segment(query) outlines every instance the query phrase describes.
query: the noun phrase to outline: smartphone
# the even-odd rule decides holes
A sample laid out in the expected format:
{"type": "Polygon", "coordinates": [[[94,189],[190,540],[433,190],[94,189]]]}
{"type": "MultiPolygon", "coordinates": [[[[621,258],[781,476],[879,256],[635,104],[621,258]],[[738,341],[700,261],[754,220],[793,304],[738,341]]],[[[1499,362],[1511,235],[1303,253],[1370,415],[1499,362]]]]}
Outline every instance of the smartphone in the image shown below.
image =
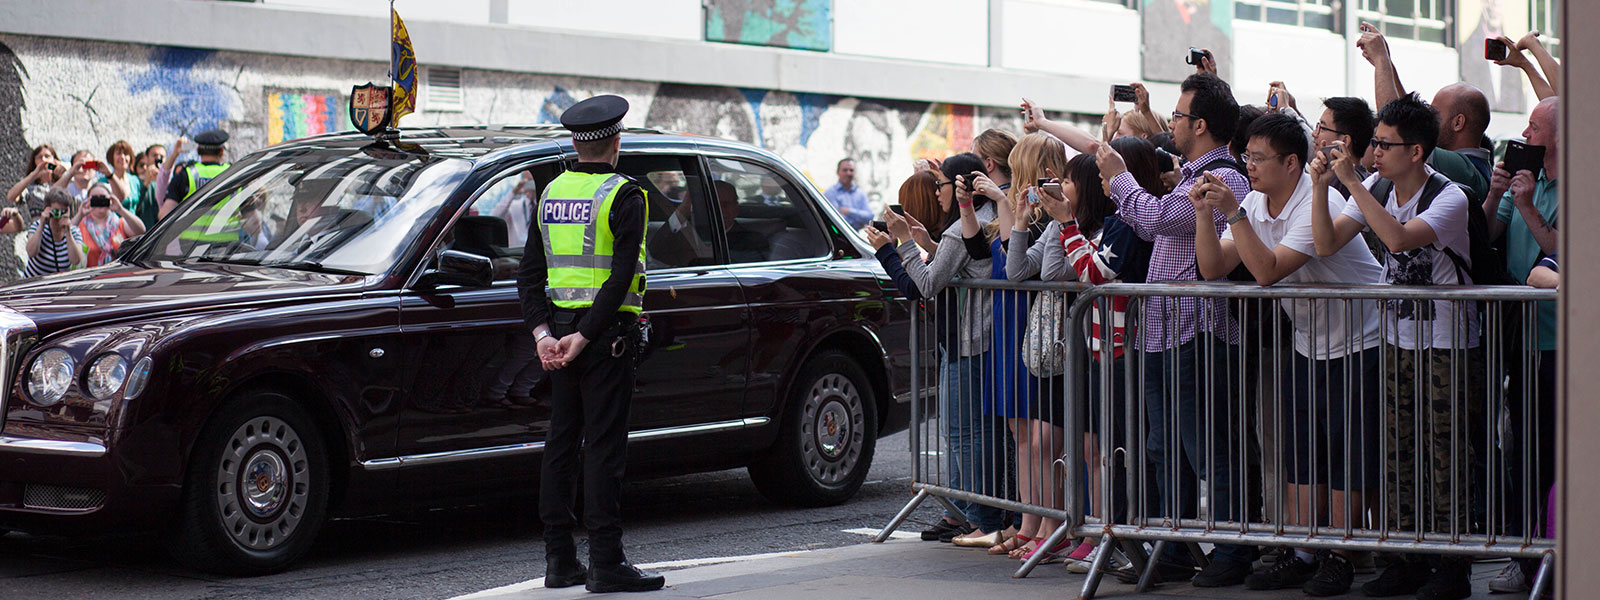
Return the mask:
{"type": "Polygon", "coordinates": [[[1522,142],[1510,141],[1507,147],[1503,159],[1506,170],[1514,176],[1518,171],[1527,170],[1537,175],[1543,167],[1545,152],[1545,146],[1529,145],[1522,142]]]}
{"type": "Polygon", "coordinates": [[[1193,47],[1190,47],[1186,63],[1190,65],[1199,66],[1204,64],[1204,60],[1206,56],[1205,52],[1193,47]]]}
{"type": "Polygon", "coordinates": [[[883,232],[889,232],[885,221],[871,221],[871,227],[883,232]]]}
{"type": "Polygon", "coordinates": [[[893,205],[889,205],[888,208],[896,214],[901,216],[905,216],[905,210],[904,206],[897,204],[893,205]]]}
{"type": "Polygon", "coordinates": [[[1327,162],[1330,163],[1334,160],[1330,152],[1338,147],[1334,145],[1321,146],[1318,151],[1327,162]]]}
{"type": "Polygon", "coordinates": [[[1062,196],[1061,186],[1059,181],[1055,180],[1051,180],[1040,186],[1045,192],[1058,198],[1062,196]]]}
{"type": "Polygon", "coordinates": [[[1134,87],[1130,85],[1112,85],[1111,90],[1111,94],[1114,101],[1119,102],[1137,102],[1137,97],[1136,92],[1134,87]]]}
{"type": "Polygon", "coordinates": [[[1509,47],[1502,40],[1496,39],[1485,39],[1485,59],[1492,61],[1496,61],[1505,60],[1509,54],[1509,47]]]}
{"type": "Polygon", "coordinates": [[[1026,193],[1026,199],[1029,204],[1036,204],[1040,202],[1039,195],[1039,191],[1037,187],[1033,188],[1029,188],[1026,193]]]}

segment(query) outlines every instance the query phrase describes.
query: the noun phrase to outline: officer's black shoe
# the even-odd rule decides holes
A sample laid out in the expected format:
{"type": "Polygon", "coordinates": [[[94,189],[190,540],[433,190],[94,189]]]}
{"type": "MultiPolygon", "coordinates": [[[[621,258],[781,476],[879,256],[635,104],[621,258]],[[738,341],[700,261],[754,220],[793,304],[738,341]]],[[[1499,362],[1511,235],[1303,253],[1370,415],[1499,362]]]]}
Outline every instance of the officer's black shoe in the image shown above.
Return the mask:
{"type": "Polygon", "coordinates": [[[1268,567],[1250,575],[1244,580],[1244,588],[1251,590],[1272,590],[1296,588],[1305,585],[1316,572],[1317,568],[1315,564],[1303,561],[1291,552],[1287,557],[1281,556],[1268,567]]]}
{"type": "Polygon", "coordinates": [[[546,568],[546,574],[544,584],[546,588],[561,588],[573,586],[584,583],[587,576],[587,568],[571,553],[564,554],[558,553],[547,553],[546,568]]]}
{"type": "Polygon", "coordinates": [[[588,571],[586,589],[591,592],[641,592],[658,590],[664,586],[665,580],[662,575],[640,569],[625,561],[614,565],[596,565],[588,571]]]}
{"type": "Polygon", "coordinates": [[[1376,579],[1367,582],[1361,586],[1363,594],[1369,597],[1389,597],[1415,594],[1418,590],[1431,576],[1432,570],[1426,563],[1412,559],[1402,558],[1391,562],[1376,579]]]}
{"type": "Polygon", "coordinates": [[[939,541],[942,535],[948,532],[956,531],[961,528],[961,524],[951,523],[942,519],[931,527],[921,532],[920,536],[923,541],[939,541]]]}

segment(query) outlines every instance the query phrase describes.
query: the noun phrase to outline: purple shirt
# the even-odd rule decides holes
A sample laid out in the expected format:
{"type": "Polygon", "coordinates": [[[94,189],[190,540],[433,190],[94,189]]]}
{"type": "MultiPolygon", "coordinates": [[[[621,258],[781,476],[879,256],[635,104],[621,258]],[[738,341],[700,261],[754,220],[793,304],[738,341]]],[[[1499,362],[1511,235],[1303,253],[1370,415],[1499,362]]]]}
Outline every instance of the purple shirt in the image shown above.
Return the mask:
{"type": "MultiPolygon", "coordinates": [[[[1200,167],[1220,158],[1232,158],[1225,144],[1182,166],[1183,180],[1172,192],[1158,198],[1142,188],[1130,173],[1125,172],[1116,176],[1110,183],[1112,199],[1119,205],[1117,216],[1134,229],[1139,236],[1153,244],[1147,282],[1198,280],[1195,247],[1195,210],[1188,197],[1189,190],[1200,180],[1200,167]]],[[[1239,338],[1237,325],[1228,314],[1225,301],[1219,299],[1203,302],[1195,298],[1150,297],[1144,306],[1143,327],[1137,347],[1150,353],[1175,348],[1194,339],[1198,327],[1206,331],[1216,331],[1219,324],[1228,343],[1237,343],[1239,338]]],[[[1233,169],[1217,169],[1214,174],[1230,187],[1240,203],[1251,190],[1248,179],[1233,169]]],[[[1219,233],[1226,229],[1226,216],[1213,214],[1214,223],[1219,233]]]]}

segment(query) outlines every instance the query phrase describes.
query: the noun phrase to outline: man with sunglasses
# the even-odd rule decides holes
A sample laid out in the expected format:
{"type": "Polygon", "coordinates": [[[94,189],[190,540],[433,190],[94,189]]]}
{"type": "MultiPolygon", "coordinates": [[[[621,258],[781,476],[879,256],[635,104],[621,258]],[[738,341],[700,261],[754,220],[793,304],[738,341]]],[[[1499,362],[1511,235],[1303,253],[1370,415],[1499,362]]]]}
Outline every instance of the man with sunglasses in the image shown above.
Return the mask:
{"type": "MultiPolygon", "coordinates": [[[[1481,418],[1482,379],[1481,356],[1468,351],[1478,346],[1478,313],[1471,303],[1436,300],[1390,301],[1383,308],[1385,399],[1382,414],[1384,439],[1390,440],[1386,461],[1388,526],[1398,531],[1467,531],[1469,512],[1456,505],[1453,489],[1471,483],[1474,445],[1460,442],[1472,436],[1468,425],[1481,418]],[[1414,447],[1431,449],[1418,455],[1404,449],[1414,447]]],[[[1354,193],[1340,215],[1330,215],[1324,187],[1315,189],[1311,222],[1318,256],[1331,256],[1364,230],[1371,229],[1380,241],[1385,280],[1394,285],[1471,285],[1469,211],[1478,208],[1459,187],[1426,163],[1438,140],[1439,113],[1414,93],[1389,102],[1377,115],[1378,124],[1371,142],[1377,173],[1362,182],[1356,177],[1354,156],[1338,147],[1311,162],[1311,174],[1322,179],[1329,168],[1354,193]],[[1380,199],[1371,190],[1389,189],[1380,199]],[[1377,185],[1382,178],[1393,185],[1377,185]]],[[[1374,598],[1411,594],[1432,600],[1470,597],[1470,558],[1410,555],[1391,563],[1378,578],[1363,585],[1363,593],[1374,598]]]]}

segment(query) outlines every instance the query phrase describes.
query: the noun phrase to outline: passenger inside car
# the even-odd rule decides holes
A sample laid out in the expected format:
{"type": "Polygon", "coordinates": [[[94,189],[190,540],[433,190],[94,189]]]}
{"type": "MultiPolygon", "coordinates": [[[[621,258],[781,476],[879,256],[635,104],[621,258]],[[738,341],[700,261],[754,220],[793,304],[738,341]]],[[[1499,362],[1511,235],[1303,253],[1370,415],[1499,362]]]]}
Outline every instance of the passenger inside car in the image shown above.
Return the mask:
{"type": "MultiPolygon", "coordinates": [[[[765,260],[770,248],[766,234],[737,219],[740,209],[737,188],[731,183],[724,181],[715,181],[713,186],[721,213],[721,221],[728,243],[730,262],[735,263],[761,262],[765,260]]],[[[669,221],[653,233],[654,239],[648,239],[650,254],[665,264],[672,265],[677,261],[686,261],[695,259],[695,247],[708,247],[708,241],[697,227],[688,227],[689,223],[697,223],[710,217],[695,215],[694,202],[680,202],[669,221]]]]}

